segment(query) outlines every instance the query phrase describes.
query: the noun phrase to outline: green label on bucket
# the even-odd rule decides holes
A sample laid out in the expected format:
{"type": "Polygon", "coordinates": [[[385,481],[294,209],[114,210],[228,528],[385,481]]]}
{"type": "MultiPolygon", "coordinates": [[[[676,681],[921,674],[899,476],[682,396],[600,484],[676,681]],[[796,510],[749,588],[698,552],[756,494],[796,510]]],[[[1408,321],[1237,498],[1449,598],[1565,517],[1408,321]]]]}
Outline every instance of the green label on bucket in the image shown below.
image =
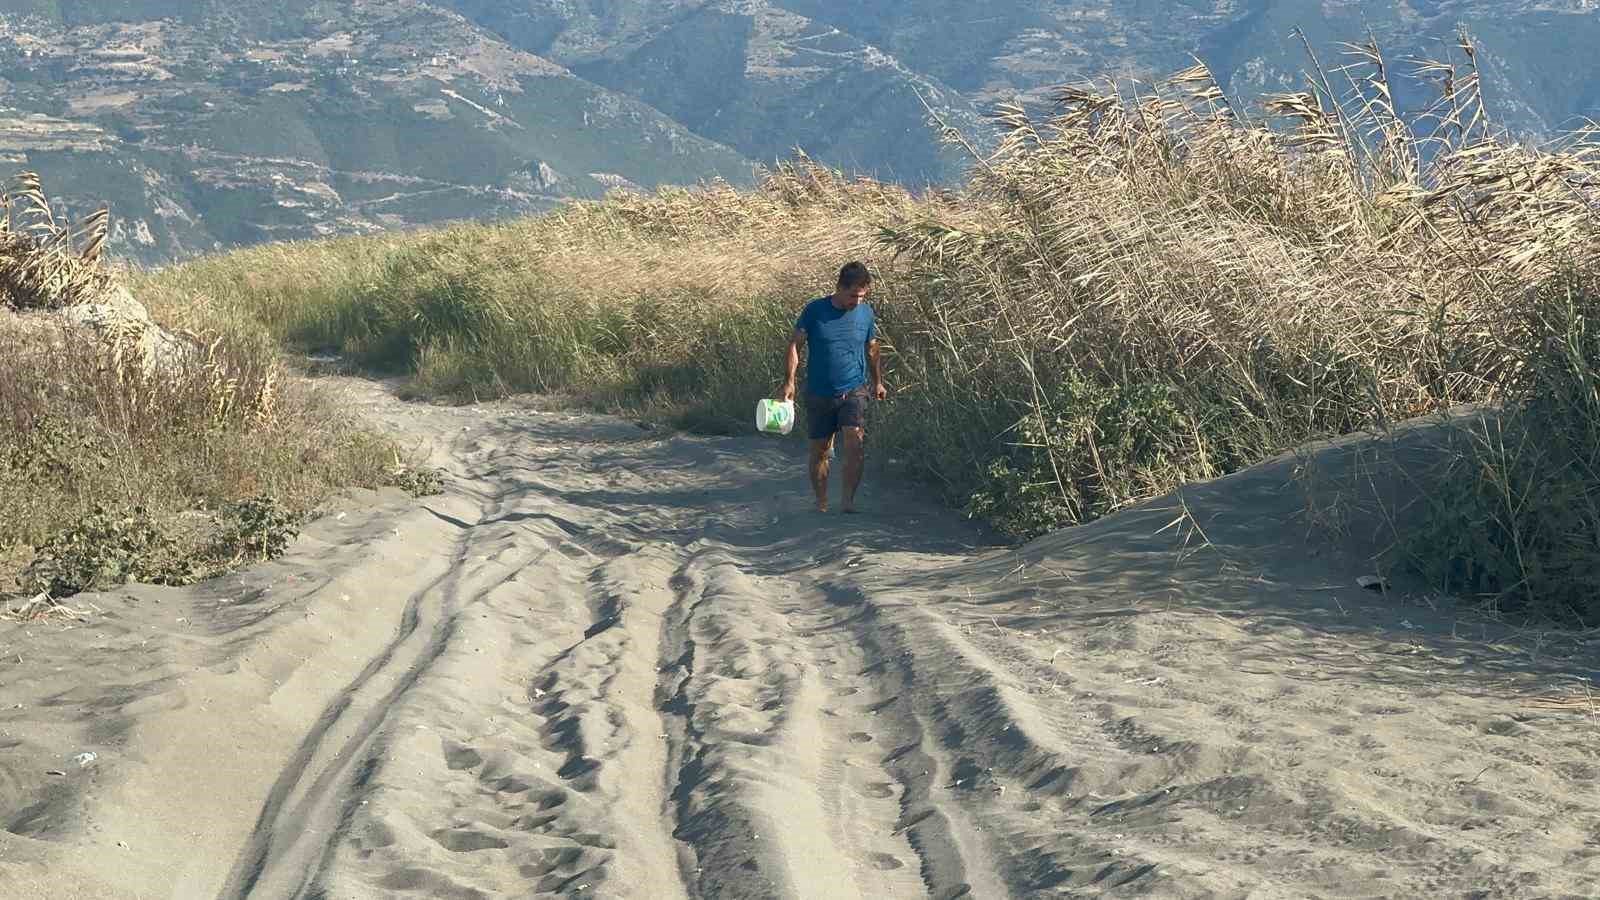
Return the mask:
{"type": "Polygon", "coordinates": [[[759,429],[766,432],[782,433],[786,432],[792,421],[792,406],[786,402],[764,399],[759,402],[757,420],[759,429]]]}

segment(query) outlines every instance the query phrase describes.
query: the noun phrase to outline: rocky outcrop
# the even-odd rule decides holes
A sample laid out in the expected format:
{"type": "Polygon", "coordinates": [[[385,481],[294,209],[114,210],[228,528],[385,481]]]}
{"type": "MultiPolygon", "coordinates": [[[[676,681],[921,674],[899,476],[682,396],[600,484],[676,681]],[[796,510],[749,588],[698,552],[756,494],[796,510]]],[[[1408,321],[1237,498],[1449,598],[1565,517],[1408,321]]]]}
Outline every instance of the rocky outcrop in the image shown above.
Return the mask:
{"type": "Polygon", "coordinates": [[[0,319],[6,330],[37,339],[47,347],[60,346],[71,340],[88,338],[100,344],[111,358],[136,366],[146,375],[155,376],[180,369],[200,358],[200,347],[192,339],[173,333],[154,322],[146,308],[124,287],[117,285],[91,300],[56,309],[17,311],[0,305],[0,319]]]}

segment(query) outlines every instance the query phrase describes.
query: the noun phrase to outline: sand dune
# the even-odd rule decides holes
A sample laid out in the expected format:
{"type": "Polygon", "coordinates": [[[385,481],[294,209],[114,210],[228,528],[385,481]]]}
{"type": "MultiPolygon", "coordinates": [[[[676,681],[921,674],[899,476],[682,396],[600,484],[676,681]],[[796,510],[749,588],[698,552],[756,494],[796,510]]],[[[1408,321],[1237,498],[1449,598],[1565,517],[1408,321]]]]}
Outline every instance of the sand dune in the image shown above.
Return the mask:
{"type": "MultiPolygon", "coordinates": [[[[349,382],[350,399],[386,425],[424,439],[452,479],[444,497],[353,496],[274,563],[186,590],[134,587],[75,600],[95,610],[86,621],[0,625],[0,893],[17,898],[740,897],[1600,897],[1600,717],[1532,706],[1528,699],[1595,676],[1600,645],[1507,633],[1398,583],[1382,595],[1357,588],[1372,535],[1336,542],[1307,527],[1290,457],[1019,548],[1000,548],[947,513],[872,481],[858,518],[808,513],[799,458],[766,440],[667,437],[615,419],[540,411],[518,401],[455,409],[399,404],[373,385],[349,382]]],[[[1310,456],[1332,473],[1360,458],[1348,440],[1310,456]]]]}

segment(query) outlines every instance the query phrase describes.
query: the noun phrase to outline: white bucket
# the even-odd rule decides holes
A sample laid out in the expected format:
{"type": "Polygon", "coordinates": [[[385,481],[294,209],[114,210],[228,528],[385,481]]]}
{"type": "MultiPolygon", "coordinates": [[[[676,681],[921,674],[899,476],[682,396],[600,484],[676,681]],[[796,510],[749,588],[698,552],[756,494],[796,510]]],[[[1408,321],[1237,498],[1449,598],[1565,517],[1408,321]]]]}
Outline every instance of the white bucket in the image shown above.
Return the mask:
{"type": "Polygon", "coordinates": [[[795,417],[794,402],[768,399],[758,400],[755,413],[755,419],[757,430],[766,433],[788,435],[793,428],[795,417]]]}

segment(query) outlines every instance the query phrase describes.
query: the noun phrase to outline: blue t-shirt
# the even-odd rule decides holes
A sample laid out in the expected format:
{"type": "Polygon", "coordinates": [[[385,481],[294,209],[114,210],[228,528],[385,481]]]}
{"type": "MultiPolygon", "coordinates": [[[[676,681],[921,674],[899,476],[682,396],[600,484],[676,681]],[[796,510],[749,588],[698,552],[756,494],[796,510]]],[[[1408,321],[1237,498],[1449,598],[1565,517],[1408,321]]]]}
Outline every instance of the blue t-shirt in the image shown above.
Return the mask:
{"type": "Polygon", "coordinates": [[[812,301],[805,307],[796,323],[795,329],[806,333],[808,348],[807,391],[813,395],[823,397],[839,396],[865,384],[867,377],[866,344],[875,338],[875,313],[865,301],[848,311],[836,308],[829,296],[812,301]]]}

